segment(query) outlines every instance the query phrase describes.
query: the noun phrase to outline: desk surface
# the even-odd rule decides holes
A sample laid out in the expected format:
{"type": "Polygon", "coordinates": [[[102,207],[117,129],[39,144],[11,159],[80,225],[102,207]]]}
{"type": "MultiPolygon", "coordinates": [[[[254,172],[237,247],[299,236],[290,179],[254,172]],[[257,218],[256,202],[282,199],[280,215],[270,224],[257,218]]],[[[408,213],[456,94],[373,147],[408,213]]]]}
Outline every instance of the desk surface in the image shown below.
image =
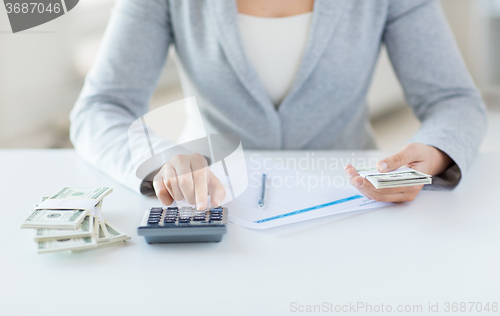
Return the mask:
{"type": "MultiPolygon", "coordinates": [[[[262,231],[252,230],[230,224],[226,235],[221,243],[148,245],[136,232],[145,209],[160,203],[155,199],[137,195],[86,164],[71,150],[1,150],[0,155],[2,218],[0,222],[1,253],[0,268],[0,315],[268,315],[294,314],[294,307],[328,304],[329,308],[363,302],[373,306],[390,305],[393,311],[400,305],[422,305],[424,315],[430,304],[439,303],[440,312],[444,311],[446,302],[463,302],[500,303],[500,209],[497,201],[500,171],[495,168],[500,160],[500,153],[481,153],[458,189],[451,192],[422,191],[415,201],[372,211],[332,216],[262,231]],[[127,246],[101,249],[77,253],[36,254],[32,231],[19,229],[19,224],[40,196],[52,194],[64,186],[113,186],[115,192],[106,198],[103,205],[103,216],[133,237],[127,246]]],[[[316,152],[316,157],[352,157],[350,152],[316,152]]],[[[299,157],[301,152],[259,152],[263,155],[299,157]]],[[[384,157],[378,151],[358,155],[384,157]]]]}

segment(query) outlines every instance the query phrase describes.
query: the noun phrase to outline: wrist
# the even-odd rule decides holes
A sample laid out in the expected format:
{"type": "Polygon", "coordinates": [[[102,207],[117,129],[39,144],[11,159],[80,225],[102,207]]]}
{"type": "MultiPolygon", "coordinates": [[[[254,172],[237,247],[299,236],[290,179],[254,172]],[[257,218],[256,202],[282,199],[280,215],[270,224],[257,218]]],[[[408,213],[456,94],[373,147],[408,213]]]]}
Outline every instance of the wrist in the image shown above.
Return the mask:
{"type": "Polygon", "coordinates": [[[435,147],[431,146],[428,147],[430,147],[433,154],[432,153],[432,158],[431,160],[433,168],[432,169],[431,175],[436,175],[440,174],[450,167],[452,165],[453,161],[448,155],[439,149],[435,147]]]}

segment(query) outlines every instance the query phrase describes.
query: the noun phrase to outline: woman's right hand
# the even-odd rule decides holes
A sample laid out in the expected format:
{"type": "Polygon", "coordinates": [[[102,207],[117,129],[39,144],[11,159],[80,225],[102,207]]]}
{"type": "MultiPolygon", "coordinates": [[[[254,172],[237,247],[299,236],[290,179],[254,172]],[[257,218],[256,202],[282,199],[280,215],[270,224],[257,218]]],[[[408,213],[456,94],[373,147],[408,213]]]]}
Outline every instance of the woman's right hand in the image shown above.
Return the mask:
{"type": "Polygon", "coordinates": [[[221,182],[211,171],[208,166],[207,161],[203,156],[197,153],[183,155],[176,155],[167,163],[162,167],[153,180],[153,186],[157,196],[163,205],[171,205],[174,200],[178,201],[185,198],[188,203],[195,205],[198,210],[202,210],[206,208],[208,203],[208,195],[211,195],[211,206],[219,206],[221,202],[225,198],[226,194],[225,190],[221,182]]]}

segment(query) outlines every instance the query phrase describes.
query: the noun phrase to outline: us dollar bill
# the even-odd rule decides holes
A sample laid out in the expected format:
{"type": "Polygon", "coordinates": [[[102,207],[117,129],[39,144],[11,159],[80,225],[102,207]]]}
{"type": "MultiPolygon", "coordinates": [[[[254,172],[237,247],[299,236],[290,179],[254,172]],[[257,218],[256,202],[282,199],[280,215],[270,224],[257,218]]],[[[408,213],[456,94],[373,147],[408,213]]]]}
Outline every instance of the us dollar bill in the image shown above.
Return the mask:
{"type": "Polygon", "coordinates": [[[63,251],[76,250],[82,250],[86,249],[95,248],[97,244],[95,239],[92,237],[83,237],[79,238],[65,238],[47,241],[38,242],[38,253],[43,253],[63,251]]]}
{"type": "Polygon", "coordinates": [[[38,242],[39,241],[67,238],[88,237],[92,237],[94,234],[94,217],[88,214],[84,219],[79,227],[75,230],[53,229],[36,229],[35,234],[34,240],[38,242]]]}
{"type": "Polygon", "coordinates": [[[382,173],[375,169],[365,170],[358,170],[359,174],[370,182],[376,189],[398,187],[419,185],[432,184],[432,176],[415,170],[410,168],[402,167],[398,169],[393,171],[382,173]]]}
{"type": "Polygon", "coordinates": [[[39,209],[32,211],[29,215],[21,224],[21,228],[50,229],[64,229],[75,230],[80,226],[88,212],[87,210],[79,209],[52,210],[50,209],[39,209]]]}
{"type": "Polygon", "coordinates": [[[107,195],[111,193],[113,189],[109,187],[65,187],[57,193],[48,199],[88,199],[101,200],[107,195]]]}
{"type": "Polygon", "coordinates": [[[98,230],[97,241],[99,243],[107,242],[110,240],[110,236],[108,232],[104,222],[99,222],[98,226],[98,230]]]}
{"type": "Polygon", "coordinates": [[[106,220],[105,221],[105,225],[110,238],[110,241],[123,241],[129,239],[131,238],[115,226],[110,223],[106,220]]]}

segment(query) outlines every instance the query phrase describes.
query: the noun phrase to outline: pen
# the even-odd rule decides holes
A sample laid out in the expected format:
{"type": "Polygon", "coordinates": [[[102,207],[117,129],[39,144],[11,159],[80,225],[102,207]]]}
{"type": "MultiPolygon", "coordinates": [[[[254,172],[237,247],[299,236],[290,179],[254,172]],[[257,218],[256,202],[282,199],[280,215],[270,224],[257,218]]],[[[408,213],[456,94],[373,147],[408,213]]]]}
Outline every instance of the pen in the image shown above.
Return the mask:
{"type": "Polygon", "coordinates": [[[266,174],[263,174],[262,179],[262,186],[261,197],[258,202],[260,207],[263,207],[265,202],[264,200],[265,196],[266,184],[265,185],[266,178],[266,174]]]}

